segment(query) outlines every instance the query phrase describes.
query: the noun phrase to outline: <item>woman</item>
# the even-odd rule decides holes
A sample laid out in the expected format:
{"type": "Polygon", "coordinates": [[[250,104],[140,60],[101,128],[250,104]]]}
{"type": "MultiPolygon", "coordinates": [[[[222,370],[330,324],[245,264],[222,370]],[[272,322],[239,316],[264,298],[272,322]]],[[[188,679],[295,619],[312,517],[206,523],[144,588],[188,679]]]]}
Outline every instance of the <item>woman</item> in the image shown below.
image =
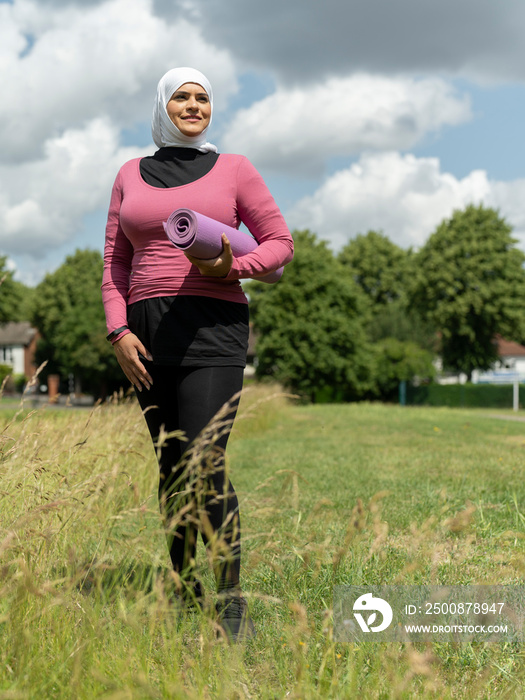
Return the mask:
{"type": "Polygon", "coordinates": [[[159,499],[168,527],[168,543],[174,571],[178,575],[184,600],[200,603],[203,588],[194,575],[197,528],[213,555],[219,601],[217,605],[219,623],[232,641],[249,637],[255,634],[240,587],[240,525],[237,496],[224,470],[224,453],[242,384],[248,337],[248,306],[239,279],[260,277],[292,260],[293,241],[279,209],[255,168],[243,156],[220,154],[205,138],[212,118],[213,98],[211,86],[203,74],[192,68],[176,68],[165,73],[158,85],[152,120],[152,136],[159,149],[153,156],[129,161],[120,169],[113,187],[107,223],[102,291],[108,330],[119,363],[135,389],[157,452],[160,470],[159,499]],[[252,253],[236,258],[224,233],[222,254],[211,260],[199,260],[174,248],[164,232],[163,223],[176,208],[188,208],[236,228],[244,221],[259,245],[252,253]],[[226,405],[220,430],[209,430],[203,446],[203,432],[218,411],[226,405]],[[200,481],[207,485],[201,500],[195,484],[200,481]]]}

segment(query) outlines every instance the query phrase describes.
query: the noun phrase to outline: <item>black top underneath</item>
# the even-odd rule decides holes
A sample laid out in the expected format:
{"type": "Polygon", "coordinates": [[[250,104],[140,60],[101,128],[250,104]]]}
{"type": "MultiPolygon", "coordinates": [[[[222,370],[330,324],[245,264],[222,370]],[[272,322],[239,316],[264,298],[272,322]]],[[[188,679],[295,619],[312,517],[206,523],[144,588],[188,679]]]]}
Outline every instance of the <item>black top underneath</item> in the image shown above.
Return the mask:
{"type": "Polygon", "coordinates": [[[193,148],[162,147],[153,155],[142,158],[140,162],[140,173],[145,182],[152,186],[162,188],[170,188],[188,184],[201,178],[211,170],[217,161],[219,154],[211,152],[203,153],[193,148]]]}
{"type": "MultiPolygon", "coordinates": [[[[180,295],[148,298],[128,306],[128,324],[131,331],[136,334],[152,354],[154,364],[162,365],[199,366],[245,366],[248,341],[249,313],[247,304],[202,296],[180,295]]],[[[191,148],[162,147],[152,156],[142,158],[140,162],[140,173],[146,184],[160,188],[178,187],[196,181],[208,173],[216,163],[219,155],[211,152],[203,153],[191,148]]]]}

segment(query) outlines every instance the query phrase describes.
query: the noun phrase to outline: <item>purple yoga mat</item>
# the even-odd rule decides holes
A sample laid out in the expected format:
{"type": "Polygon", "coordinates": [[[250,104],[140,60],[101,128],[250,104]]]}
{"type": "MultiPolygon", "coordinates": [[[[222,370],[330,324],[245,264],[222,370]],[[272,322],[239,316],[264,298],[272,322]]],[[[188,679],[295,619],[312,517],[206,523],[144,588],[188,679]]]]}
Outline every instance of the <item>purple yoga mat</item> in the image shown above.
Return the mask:
{"type": "MultiPolygon", "coordinates": [[[[189,209],[176,209],[163,224],[167,236],[174,246],[181,250],[189,252],[193,257],[201,259],[209,259],[217,257],[222,251],[221,233],[225,232],[230,242],[234,256],[239,257],[252,252],[258,245],[254,239],[245,233],[206,216],[189,209]]],[[[283,267],[256,279],[263,282],[272,283],[276,282],[281,278],[283,271],[283,267]]]]}

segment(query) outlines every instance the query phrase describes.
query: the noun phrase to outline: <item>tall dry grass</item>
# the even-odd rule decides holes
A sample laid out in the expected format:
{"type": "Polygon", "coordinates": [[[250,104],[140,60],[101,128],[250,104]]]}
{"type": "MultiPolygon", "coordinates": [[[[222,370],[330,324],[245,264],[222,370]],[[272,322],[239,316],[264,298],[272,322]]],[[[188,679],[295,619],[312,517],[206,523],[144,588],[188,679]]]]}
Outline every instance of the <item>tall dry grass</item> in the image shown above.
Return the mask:
{"type": "MultiPolygon", "coordinates": [[[[155,455],[137,403],[121,399],[86,412],[48,408],[31,411],[25,403],[18,412],[4,415],[0,437],[0,637],[0,698],[354,698],[460,698],[518,697],[523,690],[522,650],[511,645],[345,645],[334,642],[331,621],[332,586],[342,583],[431,583],[521,582],[524,568],[520,425],[496,426],[481,414],[449,411],[409,411],[379,406],[298,406],[277,387],[260,386],[244,393],[226,460],[241,501],[243,544],[243,583],[258,630],[258,638],[246,645],[230,646],[218,635],[212,614],[181,614],[173,603],[177,582],[170,572],[164,526],[159,514],[155,455]]],[[[198,545],[198,572],[206,584],[210,611],[213,604],[213,576],[202,544],[198,545]]],[[[225,427],[219,419],[204,441],[225,427]]],[[[218,538],[214,556],[224,554],[218,538]]]]}

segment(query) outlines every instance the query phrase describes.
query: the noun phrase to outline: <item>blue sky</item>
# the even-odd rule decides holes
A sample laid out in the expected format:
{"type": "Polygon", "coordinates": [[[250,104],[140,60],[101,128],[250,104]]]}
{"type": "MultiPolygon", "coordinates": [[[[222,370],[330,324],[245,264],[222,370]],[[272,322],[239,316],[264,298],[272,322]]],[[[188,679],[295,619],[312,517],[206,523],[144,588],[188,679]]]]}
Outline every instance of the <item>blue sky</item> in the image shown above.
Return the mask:
{"type": "Polygon", "coordinates": [[[473,117],[471,121],[453,128],[446,129],[437,137],[432,138],[412,151],[419,156],[439,156],[444,171],[451,172],[458,177],[464,177],[473,169],[486,169],[490,178],[501,180],[510,180],[525,177],[525,141],[523,137],[523,120],[525,112],[525,89],[523,84],[511,83],[483,87],[464,80],[457,80],[453,83],[471,96],[473,117]]]}
{"type": "Polygon", "coordinates": [[[442,219],[473,201],[497,207],[513,226],[520,246],[525,247],[525,151],[522,128],[525,99],[525,49],[520,30],[525,24],[525,7],[512,0],[441,0],[440,4],[418,0],[324,0],[265,1],[235,0],[14,0],[0,3],[0,63],[4,95],[0,105],[0,250],[21,280],[34,285],[78,247],[102,249],[107,204],[113,179],[123,161],[153,152],[149,123],[156,83],[165,70],[178,65],[194,65],[210,77],[216,98],[211,138],[222,151],[245,153],[263,174],[291,228],[310,228],[337,250],[359,232],[378,228],[401,246],[421,246],[442,219]]]}

